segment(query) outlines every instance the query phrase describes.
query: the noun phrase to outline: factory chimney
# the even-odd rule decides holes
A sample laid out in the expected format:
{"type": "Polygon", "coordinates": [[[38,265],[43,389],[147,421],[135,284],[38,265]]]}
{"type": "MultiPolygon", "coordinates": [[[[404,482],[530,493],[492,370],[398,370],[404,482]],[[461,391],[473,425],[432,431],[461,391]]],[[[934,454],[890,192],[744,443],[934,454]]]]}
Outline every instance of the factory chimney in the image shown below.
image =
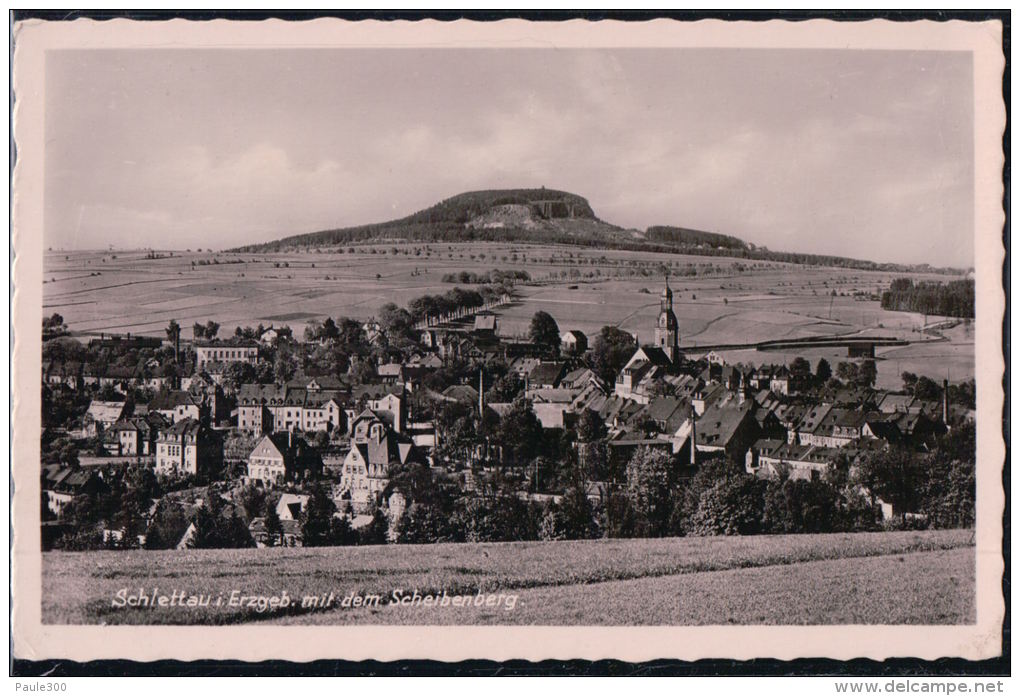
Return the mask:
{"type": "Polygon", "coordinates": [[[690,410],[691,427],[690,434],[690,443],[691,447],[690,452],[690,464],[693,469],[697,465],[696,448],[696,411],[692,403],[690,410]]]}
{"type": "Polygon", "coordinates": [[[944,379],[943,382],[942,415],[943,422],[948,428],[949,422],[949,403],[948,388],[949,384],[948,379],[944,379]]]}

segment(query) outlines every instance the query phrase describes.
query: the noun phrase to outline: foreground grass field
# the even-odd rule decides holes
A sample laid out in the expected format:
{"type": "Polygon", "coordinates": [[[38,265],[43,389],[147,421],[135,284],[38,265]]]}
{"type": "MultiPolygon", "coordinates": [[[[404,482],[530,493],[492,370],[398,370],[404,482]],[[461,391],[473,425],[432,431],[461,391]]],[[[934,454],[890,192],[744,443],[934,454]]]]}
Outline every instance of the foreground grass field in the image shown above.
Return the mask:
{"type": "Polygon", "coordinates": [[[966,623],[974,620],[974,552],[970,530],[952,531],[790,536],[331,548],[156,552],[47,553],[43,560],[43,622],[57,624],[106,623],[221,624],[263,621],[330,624],[355,623],[507,623],[558,625],[583,624],[830,623],[966,623]],[[497,593],[517,595],[515,608],[387,606],[394,590],[455,596],[497,593]],[[209,606],[115,606],[118,596],[196,596],[209,606]],[[257,606],[230,606],[233,596],[280,597],[285,591],[291,606],[260,611],[257,606]],[[344,596],[381,596],[379,605],[359,608],[338,606],[344,596]],[[330,595],[337,601],[330,607],[301,606],[304,597],[330,595]]]}

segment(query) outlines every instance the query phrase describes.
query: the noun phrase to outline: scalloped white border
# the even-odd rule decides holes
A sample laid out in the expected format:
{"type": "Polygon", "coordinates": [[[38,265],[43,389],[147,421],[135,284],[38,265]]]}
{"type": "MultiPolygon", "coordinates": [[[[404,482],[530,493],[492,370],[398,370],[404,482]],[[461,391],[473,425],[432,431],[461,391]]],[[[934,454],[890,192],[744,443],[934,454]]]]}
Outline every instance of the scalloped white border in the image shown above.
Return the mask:
{"type": "Polygon", "coordinates": [[[897,656],[986,658],[1001,654],[1002,594],[1001,516],[1004,506],[1001,473],[1005,455],[1002,428],[1004,366],[1001,333],[1006,300],[1002,287],[1002,136],[1006,117],[1000,89],[1003,69],[1000,23],[866,21],[748,22],[655,20],[641,23],[573,21],[542,23],[514,20],[495,22],[349,22],[341,20],[234,22],[228,20],[145,22],[117,21],[24,22],[14,27],[14,132],[18,150],[12,197],[14,294],[11,314],[15,341],[12,364],[13,430],[12,459],[15,488],[11,519],[16,533],[12,553],[13,630],[14,656],[30,659],[225,659],[306,661],[325,658],[360,659],[618,659],[636,662],[658,658],[883,658],[897,656]],[[953,50],[972,52],[974,59],[975,155],[975,260],[977,291],[976,348],[978,408],[977,624],[972,626],[650,627],[340,627],[240,626],[225,627],[57,626],[40,624],[41,569],[38,477],[40,412],[43,177],[43,95],[46,51],[64,48],[217,47],[242,50],[264,47],[602,47],[749,47],[953,50]]]}

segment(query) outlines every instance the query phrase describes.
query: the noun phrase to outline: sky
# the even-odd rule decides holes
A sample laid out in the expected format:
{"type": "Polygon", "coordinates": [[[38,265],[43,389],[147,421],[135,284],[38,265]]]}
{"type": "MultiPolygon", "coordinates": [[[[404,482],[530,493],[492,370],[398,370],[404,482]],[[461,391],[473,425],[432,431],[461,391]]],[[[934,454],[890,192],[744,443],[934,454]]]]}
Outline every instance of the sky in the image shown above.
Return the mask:
{"type": "Polygon", "coordinates": [[[971,54],[961,52],[741,49],[380,49],[163,49],[52,51],[46,61],[45,242],[53,248],[225,248],[319,230],[390,220],[415,212],[457,193],[479,189],[547,186],[585,196],[601,220],[629,228],[675,225],[728,234],[769,249],[849,256],[881,261],[964,267],[973,265],[973,94],[971,54]]]}

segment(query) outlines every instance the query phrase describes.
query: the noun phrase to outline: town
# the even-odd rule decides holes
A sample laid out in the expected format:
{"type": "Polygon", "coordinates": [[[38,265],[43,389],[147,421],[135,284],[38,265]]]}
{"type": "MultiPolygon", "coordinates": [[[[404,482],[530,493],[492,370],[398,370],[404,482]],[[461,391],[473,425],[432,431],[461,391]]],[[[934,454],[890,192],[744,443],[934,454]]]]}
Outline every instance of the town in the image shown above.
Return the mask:
{"type": "Polygon", "coordinates": [[[648,345],[612,325],[590,336],[536,311],[526,340],[500,336],[499,309],[515,300],[512,278],[481,287],[418,298],[404,308],[390,302],[368,322],[341,317],[309,322],[300,336],[287,326],[242,327],[224,337],[213,319],[187,329],[171,320],[162,336],[109,334],[78,340],[56,313],[43,321],[42,539],[45,550],[216,548],[851,531],[972,526],[974,517],[974,381],[952,383],[904,372],[900,390],[875,389],[875,353],[850,345],[845,362],[795,358],[787,364],[730,364],[714,350],[685,351],[668,278],[662,281],[657,321],[641,335],[655,337],[648,345]]]}

